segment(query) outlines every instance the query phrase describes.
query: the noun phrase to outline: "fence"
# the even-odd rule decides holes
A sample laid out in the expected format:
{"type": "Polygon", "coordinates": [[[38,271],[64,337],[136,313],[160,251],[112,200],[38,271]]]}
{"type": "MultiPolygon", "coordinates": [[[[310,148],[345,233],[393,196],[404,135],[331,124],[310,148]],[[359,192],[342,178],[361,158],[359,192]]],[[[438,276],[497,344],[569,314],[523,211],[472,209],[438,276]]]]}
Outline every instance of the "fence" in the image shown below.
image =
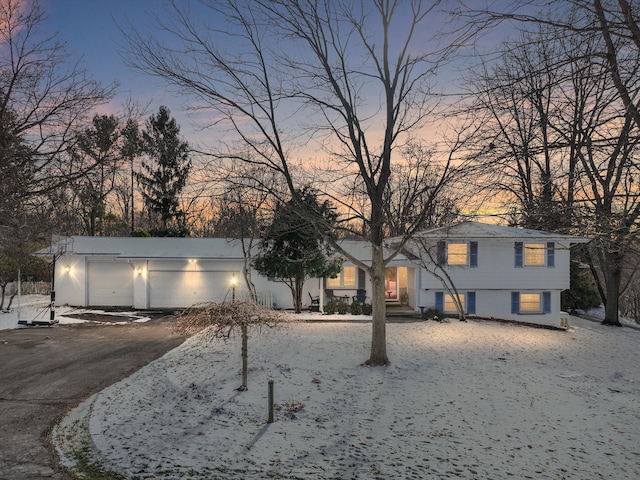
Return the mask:
{"type": "MultiPolygon", "coordinates": [[[[22,282],[20,288],[22,295],[49,295],[51,291],[51,282],[46,282],[41,281],[39,282],[22,282]]],[[[6,295],[17,295],[18,291],[18,282],[11,282],[7,284],[5,292],[6,295]]]]}
{"type": "MultiPolygon", "coordinates": [[[[260,305],[264,306],[266,308],[273,309],[273,297],[272,292],[263,292],[261,293],[257,293],[255,301],[260,305]]],[[[238,300],[243,301],[252,301],[251,295],[247,292],[239,292],[238,296],[238,300]]]]}

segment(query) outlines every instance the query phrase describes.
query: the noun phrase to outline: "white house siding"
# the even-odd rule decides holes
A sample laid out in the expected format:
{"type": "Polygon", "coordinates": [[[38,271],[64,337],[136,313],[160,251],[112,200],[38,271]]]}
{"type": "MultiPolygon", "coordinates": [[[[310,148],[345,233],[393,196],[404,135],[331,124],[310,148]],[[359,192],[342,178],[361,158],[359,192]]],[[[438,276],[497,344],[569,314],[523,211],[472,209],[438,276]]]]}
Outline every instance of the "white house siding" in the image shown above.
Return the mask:
{"type": "MultiPolygon", "coordinates": [[[[446,269],[459,293],[475,292],[476,300],[475,315],[480,317],[505,319],[547,325],[560,326],[560,293],[570,286],[569,271],[570,253],[569,244],[561,239],[545,238],[516,239],[458,238],[453,237],[446,240],[453,243],[472,241],[478,241],[478,267],[462,266],[448,266],[446,269]],[[533,266],[515,267],[515,241],[527,243],[541,243],[554,242],[554,266],[533,266]],[[551,311],[547,313],[512,313],[511,292],[536,293],[551,292],[551,311]]],[[[420,280],[421,289],[420,306],[431,307],[435,306],[435,294],[439,291],[445,291],[441,281],[423,269],[420,280]]]]}
{"type": "MultiPolygon", "coordinates": [[[[513,314],[511,311],[511,291],[497,290],[471,290],[459,289],[459,293],[466,295],[471,291],[475,292],[476,300],[476,313],[472,316],[491,319],[511,320],[523,323],[528,323],[558,327],[561,327],[560,309],[561,309],[560,291],[550,291],[551,297],[551,309],[550,313],[529,313],[513,314]]],[[[436,301],[435,297],[436,291],[443,291],[443,289],[438,290],[429,290],[424,292],[422,298],[424,307],[430,308],[435,306],[436,301]]],[[[541,290],[522,290],[521,293],[541,293],[541,290]]],[[[453,312],[451,316],[456,316],[453,312]]]]}
{"type": "MultiPolygon", "coordinates": [[[[565,289],[569,288],[570,279],[569,274],[569,263],[570,253],[568,245],[555,241],[555,267],[530,266],[526,267],[515,267],[514,240],[496,239],[478,239],[478,266],[473,268],[468,266],[450,266],[446,269],[456,286],[469,289],[504,289],[509,290],[516,286],[520,289],[532,289],[539,288],[542,284],[547,290],[565,289]]],[[[442,285],[440,281],[424,269],[422,275],[422,287],[426,289],[441,289],[442,285]]],[[[533,239],[530,243],[536,243],[533,239]]]]}
{"type": "Polygon", "coordinates": [[[83,256],[67,255],[62,255],[57,259],[55,273],[55,278],[56,304],[63,305],[86,306],[87,299],[86,290],[87,285],[86,268],[87,258],[83,256]]]}

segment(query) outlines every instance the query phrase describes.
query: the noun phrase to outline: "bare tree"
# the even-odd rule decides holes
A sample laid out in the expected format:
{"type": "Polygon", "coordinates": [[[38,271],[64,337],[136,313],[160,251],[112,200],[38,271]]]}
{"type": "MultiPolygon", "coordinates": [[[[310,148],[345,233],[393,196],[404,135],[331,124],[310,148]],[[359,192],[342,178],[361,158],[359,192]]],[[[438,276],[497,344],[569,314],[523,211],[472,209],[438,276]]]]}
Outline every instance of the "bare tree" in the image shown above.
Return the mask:
{"type": "Polygon", "coordinates": [[[251,302],[217,303],[197,304],[184,311],[180,316],[177,327],[182,332],[192,334],[203,331],[204,338],[209,340],[222,339],[226,340],[239,330],[241,337],[242,376],[242,383],[238,390],[245,391],[248,387],[248,346],[249,332],[252,328],[259,330],[265,327],[274,327],[284,322],[291,322],[282,313],[268,309],[251,302]]]}
{"type": "Polygon", "coordinates": [[[0,5],[0,119],[0,137],[20,139],[29,149],[29,154],[20,157],[22,164],[14,167],[30,172],[18,183],[11,177],[3,176],[1,190],[19,189],[22,196],[33,197],[44,193],[70,179],[68,168],[60,168],[59,162],[65,158],[62,154],[75,139],[75,135],[94,107],[106,101],[112,94],[112,88],[103,88],[96,82],[88,78],[78,64],[70,63],[64,45],[55,39],[55,35],[40,31],[45,14],[38,2],[23,2],[19,0],[5,0],[0,5]]]}
{"type": "MultiPolygon", "coordinates": [[[[618,325],[618,300],[623,279],[623,265],[638,226],[640,207],[636,184],[639,165],[636,158],[639,136],[632,109],[615,83],[611,60],[607,55],[608,47],[598,20],[586,2],[563,4],[562,18],[547,15],[538,17],[486,14],[493,18],[511,18],[531,22],[533,28],[521,41],[505,43],[504,54],[496,65],[482,67],[481,79],[474,90],[477,94],[473,111],[484,110],[481,147],[475,153],[477,159],[491,166],[490,178],[495,178],[496,169],[504,174],[504,180],[494,184],[494,188],[513,193],[504,200],[514,202],[519,208],[519,223],[551,230],[570,230],[595,239],[590,248],[592,270],[606,308],[604,324],[618,325]]],[[[620,72],[638,72],[640,57],[633,52],[622,60],[618,58],[617,67],[620,72]]],[[[627,93],[637,91],[640,82],[632,76],[626,76],[627,93]]],[[[613,46],[618,50],[626,41],[619,37],[613,46]]]]}
{"type": "MultiPolygon", "coordinates": [[[[209,109],[216,113],[211,123],[235,140],[219,144],[217,156],[262,164],[276,172],[303,209],[296,192],[309,181],[310,170],[300,168],[305,158],[302,147],[312,144],[325,155],[322,173],[313,177],[313,186],[341,205],[344,225],[349,229],[357,218],[363,227],[357,232],[371,243],[371,264],[365,264],[342,250],[343,255],[368,272],[372,280],[373,318],[370,365],[387,365],[384,281],[385,266],[398,252],[385,257],[383,245],[388,221],[385,197],[395,159],[394,150],[423,125],[434,111],[429,83],[451,49],[444,47],[424,54],[424,31],[436,35],[431,26],[443,20],[438,1],[379,1],[356,3],[342,1],[328,2],[317,0],[204,1],[200,3],[226,24],[224,29],[202,22],[202,12],[196,15],[174,1],[171,20],[157,19],[158,25],[168,37],[165,43],[123,30],[129,41],[128,58],[132,66],[162,78],[195,97],[201,110],[209,109]],[[234,44],[234,51],[225,51],[224,44],[234,44]]],[[[431,206],[426,205],[406,227],[407,238],[421,224],[431,206]]],[[[445,165],[439,181],[449,180],[450,165],[445,165]]]]}
{"type": "Polygon", "coordinates": [[[224,169],[222,177],[217,183],[222,185],[223,192],[214,198],[213,209],[216,216],[213,222],[213,235],[230,239],[241,244],[244,259],[242,273],[244,281],[253,301],[257,301],[257,293],[252,278],[252,263],[257,240],[262,237],[273,216],[273,194],[277,189],[277,178],[272,170],[265,168],[261,165],[241,162],[233,162],[228,169],[224,169]]]}

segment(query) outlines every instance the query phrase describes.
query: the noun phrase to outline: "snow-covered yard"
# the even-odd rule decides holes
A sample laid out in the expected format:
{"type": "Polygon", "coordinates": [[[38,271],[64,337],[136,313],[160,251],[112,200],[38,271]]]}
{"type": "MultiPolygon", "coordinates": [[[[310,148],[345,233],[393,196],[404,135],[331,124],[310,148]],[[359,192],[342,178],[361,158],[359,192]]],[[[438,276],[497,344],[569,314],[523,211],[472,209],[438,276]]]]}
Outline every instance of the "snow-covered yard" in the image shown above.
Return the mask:
{"type": "Polygon", "coordinates": [[[278,478],[331,479],[515,478],[554,479],[640,478],[640,330],[611,328],[571,317],[572,329],[566,332],[487,322],[423,322],[387,325],[390,366],[370,368],[359,365],[368,357],[370,325],[354,323],[299,323],[249,338],[249,391],[240,392],[240,339],[206,345],[198,335],[128,378],[90,398],[61,423],[54,433],[62,452],[78,447],[64,439],[89,432],[97,455],[107,466],[136,478],[253,479],[278,478]],[[276,422],[267,424],[267,386],[270,379],[275,383],[276,422]]]}
{"type": "MultiPolygon", "coordinates": [[[[26,295],[19,298],[15,298],[10,311],[0,311],[0,330],[19,328],[18,320],[22,320],[30,323],[36,320],[50,320],[50,298],[45,295],[26,295]]],[[[85,313],[97,315],[107,313],[101,310],[78,308],[66,306],[57,306],[55,309],[55,319],[61,324],[69,324],[86,323],[86,320],[75,317],[85,313]]],[[[113,321],[108,323],[116,324],[121,323],[125,324],[132,322],[145,322],[149,320],[147,316],[136,311],[122,311],[118,312],[107,312],[113,321]]]]}

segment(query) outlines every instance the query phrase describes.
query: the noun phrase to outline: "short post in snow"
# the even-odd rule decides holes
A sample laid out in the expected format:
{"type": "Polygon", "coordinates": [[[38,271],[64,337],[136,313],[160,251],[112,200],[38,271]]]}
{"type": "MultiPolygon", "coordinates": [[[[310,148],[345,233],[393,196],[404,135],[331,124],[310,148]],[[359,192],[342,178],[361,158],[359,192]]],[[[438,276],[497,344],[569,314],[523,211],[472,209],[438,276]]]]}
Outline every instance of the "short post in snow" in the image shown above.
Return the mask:
{"type": "Polygon", "coordinates": [[[269,380],[268,385],[268,423],[273,423],[274,421],[274,382],[273,380],[269,380]]]}

